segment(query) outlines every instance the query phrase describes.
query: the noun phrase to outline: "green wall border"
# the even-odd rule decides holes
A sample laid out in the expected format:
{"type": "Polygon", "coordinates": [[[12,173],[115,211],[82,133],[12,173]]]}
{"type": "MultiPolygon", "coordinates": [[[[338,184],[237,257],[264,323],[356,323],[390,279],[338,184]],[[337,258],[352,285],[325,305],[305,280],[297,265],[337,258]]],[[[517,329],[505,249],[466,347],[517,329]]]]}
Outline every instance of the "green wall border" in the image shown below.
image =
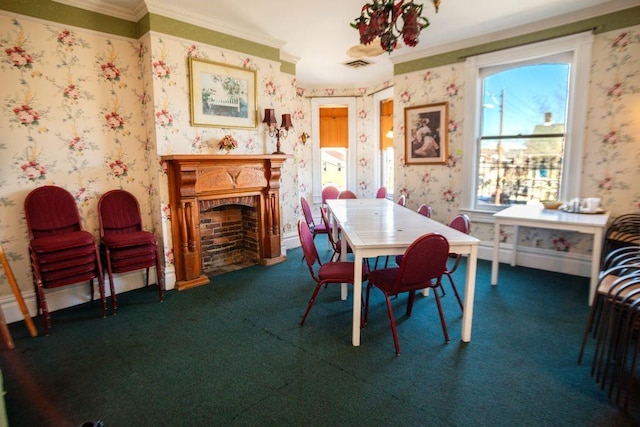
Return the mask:
{"type": "Polygon", "coordinates": [[[74,26],[87,29],[137,39],[138,37],[136,23],[126,20],[109,16],[75,7],[66,5],[49,0],[0,0],[0,9],[11,12],[50,21],[74,26]]]}
{"type": "Polygon", "coordinates": [[[147,13],[138,23],[66,5],[49,0],[0,0],[0,9],[14,13],[54,22],[134,39],[138,39],[145,34],[151,31],[192,40],[281,63],[281,72],[295,75],[295,63],[280,60],[280,53],[279,49],[187,23],[157,14],[147,13]]]}
{"type": "Polygon", "coordinates": [[[561,37],[586,31],[592,31],[597,34],[640,24],[640,6],[620,11],[544,30],[470,47],[396,64],[394,66],[394,76],[455,63],[462,62],[468,57],[496,51],[561,37]]]}

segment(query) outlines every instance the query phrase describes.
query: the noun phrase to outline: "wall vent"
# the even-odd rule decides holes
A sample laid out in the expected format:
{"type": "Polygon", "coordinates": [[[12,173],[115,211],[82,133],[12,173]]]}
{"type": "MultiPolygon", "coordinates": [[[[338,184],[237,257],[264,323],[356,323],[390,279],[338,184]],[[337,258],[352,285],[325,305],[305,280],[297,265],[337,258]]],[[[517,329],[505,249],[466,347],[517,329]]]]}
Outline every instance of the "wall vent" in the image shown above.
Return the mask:
{"type": "Polygon", "coordinates": [[[359,68],[370,65],[372,63],[361,59],[351,61],[343,63],[345,65],[352,68],[359,68]]]}

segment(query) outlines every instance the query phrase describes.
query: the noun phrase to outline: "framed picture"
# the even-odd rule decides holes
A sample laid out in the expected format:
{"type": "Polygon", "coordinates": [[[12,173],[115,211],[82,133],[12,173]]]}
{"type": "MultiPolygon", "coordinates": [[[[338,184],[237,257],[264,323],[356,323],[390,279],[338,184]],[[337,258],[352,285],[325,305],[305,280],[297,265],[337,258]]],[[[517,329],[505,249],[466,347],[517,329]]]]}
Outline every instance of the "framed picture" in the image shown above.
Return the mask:
{"type": "Polygon", "coordinates": [[[228,65],[190,57],[189,62],[191,126],[198,126],[255,129],[257,125],[256,91],[256,71],[228,65]]]}
{"type": "Polygon", "coordinates": [[[447,160],[447,154],[448,136],[447,132],[448,118],[448,102],[444,102],[420,106],[408,107],[404,109],[405,131],[405,164],[446,164],[447,160]]]}

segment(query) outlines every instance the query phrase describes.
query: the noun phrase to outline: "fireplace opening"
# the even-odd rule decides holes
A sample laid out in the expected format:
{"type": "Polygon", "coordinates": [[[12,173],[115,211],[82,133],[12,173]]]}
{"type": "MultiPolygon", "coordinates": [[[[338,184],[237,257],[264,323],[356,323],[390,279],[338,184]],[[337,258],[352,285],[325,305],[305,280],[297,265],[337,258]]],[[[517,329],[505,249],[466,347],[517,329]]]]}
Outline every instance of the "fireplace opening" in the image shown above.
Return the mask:
{"type": "Polygon", "coordinates": [[[249,206],[238,204],[226,204],[221,206],[205,207],[206,210],[200,212],[200,224],[202,255],[203,273],[209,277],[244,268],[257,264],[259,260],[258,225],[257,209],[253,205],[249,206]]]}

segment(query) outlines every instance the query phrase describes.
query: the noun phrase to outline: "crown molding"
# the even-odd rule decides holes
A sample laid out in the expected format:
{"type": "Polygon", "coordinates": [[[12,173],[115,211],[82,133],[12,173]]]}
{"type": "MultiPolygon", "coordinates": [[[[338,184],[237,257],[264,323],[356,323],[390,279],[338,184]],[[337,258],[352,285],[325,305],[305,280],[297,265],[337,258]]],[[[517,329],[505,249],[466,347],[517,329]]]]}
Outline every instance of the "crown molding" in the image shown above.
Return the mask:
{"type": "Polygon", "coordinates": [[[106,15],[133,22],[138,22],[147,12],[146,6],[144,0],[138,0],[134,9],[119,5],[113,3],[105,0],[52,0],[54,2],[106,15]]]}
{"type": "Polygon", "coordinates": [[[512,28],[509,28],[488,34],[467,39],[452,43],[441,45],[436,47],[413,51],[408,53],[389,57],[393,65],[398,64],[469,48],[506,39],[546,30],[564,25],[616,12],[638,6],[638,0],[617,0],[577,11],[564,14],[551,18],[512,28]]]}
{"type": "Polygon", "coordinates": [[[148,12],[161,15],[165,17],[198,26],[207,29],[224,33],[233,36],[275,48],[280,49],[285,45],[285,42],[265,35],[257,35],[252,32],[239,29],[230,25],[226,22],[180,9],[180,7],[176,7],[169,4],[169,1],[163,0],[145,0],[146,5],[148,12]]]}

